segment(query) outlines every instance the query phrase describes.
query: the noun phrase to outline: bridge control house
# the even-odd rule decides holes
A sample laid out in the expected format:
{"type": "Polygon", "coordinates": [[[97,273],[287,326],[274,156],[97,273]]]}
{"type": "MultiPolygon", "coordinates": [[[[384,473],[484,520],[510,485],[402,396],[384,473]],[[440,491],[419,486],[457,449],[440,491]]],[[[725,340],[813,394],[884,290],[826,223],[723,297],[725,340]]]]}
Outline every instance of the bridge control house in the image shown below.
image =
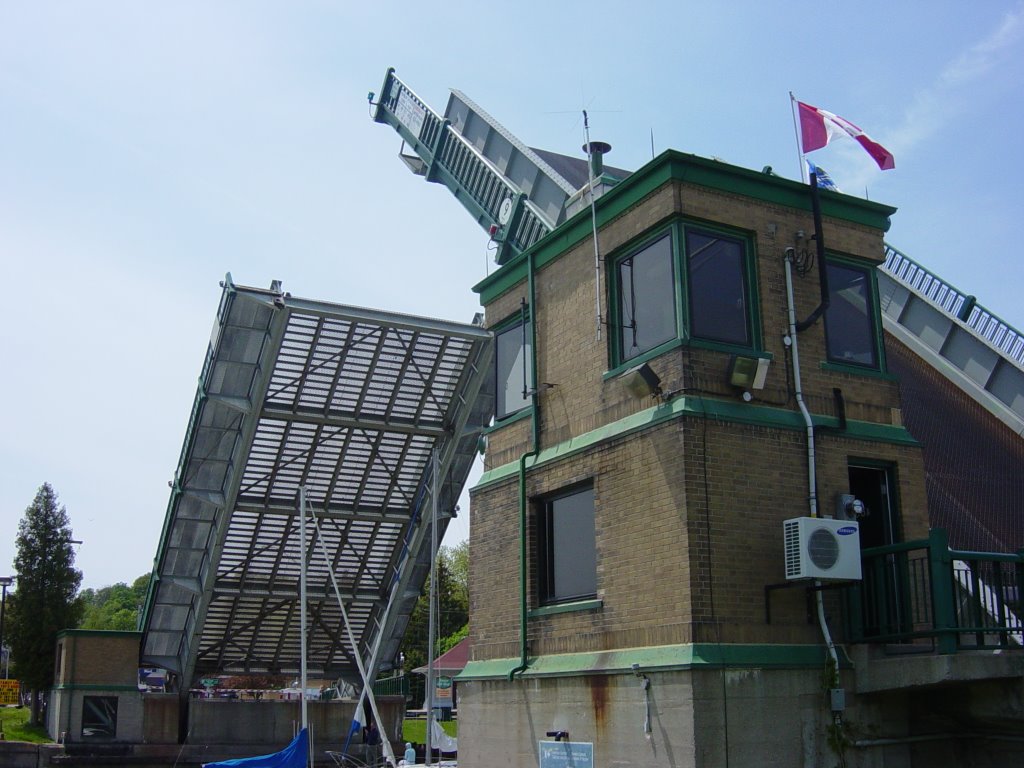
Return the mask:
{"type": "MultiPolygon", "coordinates": [[[[670,150],[631,173],[604,165],[608,145],[592,141],[586,161],[528,148],[457,90],[442,119],[389,71],[377,112],[417,154],[403,157],[414,171],[449,187],[496,241],[499,268],[476,286],[495,340],[495,415],[485,437],[485,472],[471,492],[471,659],[460,676],[460,761],[466,766],[487,766],[490,754],[508,755],[509,765],[543,765],[553,742],[592,765],[933,765],[969,751],[977,764],[996,764],[1020,744],[1022,663],[1015,586],[1021,559],[1008,554],[1006,563],[960,559],[930,523],[923,446],[904,422],[899,379],[889,365],[889,347],[902,346],[884,331],[879,276],[892,207],[670,150]]],[[[1006,431],[994,418],[984,429],[1006,431]]]]}

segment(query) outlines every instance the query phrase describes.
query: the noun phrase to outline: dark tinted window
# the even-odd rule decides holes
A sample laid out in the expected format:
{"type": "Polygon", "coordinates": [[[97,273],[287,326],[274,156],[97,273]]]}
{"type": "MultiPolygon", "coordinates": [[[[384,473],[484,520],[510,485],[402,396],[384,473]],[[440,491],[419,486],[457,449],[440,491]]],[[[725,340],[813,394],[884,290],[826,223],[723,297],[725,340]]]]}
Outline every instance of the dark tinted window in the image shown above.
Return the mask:
{"type": "Polygon", "coordinates": [[[588,487],[568,494],[552,498],[543,502],[539,522],[540,535],[539,560],[541,578],[540,597],[542,603],[556,603],[592,597],[596,594],[596,565],[593,487],[588,487]]]}
{"type": "Polygon", "coordinates": [[[617,265],[619,340],[619,360],[626,361],[677,337],[675,286],[672,258],[672,238],[667,234],[661,238],[619,261],[617,265]]]}
{"type": "Polygon", "coordinates": [[[744,245],[741,241],[698,230],[686,229],[686,260],[688,275],[692,336],[699,339],[746,345],[750,345],[749,313],[744,245]]]}
{"type": "Polygon", "coordinates": [[[875,320],[875,308],[871,283],[871,274],[868,268],[835,263],[827,263],[830,298],[829,307],[825,314],[825,326],[828,359],[835,362],[847,363],[877,368],[879,364],[875,320]]]}

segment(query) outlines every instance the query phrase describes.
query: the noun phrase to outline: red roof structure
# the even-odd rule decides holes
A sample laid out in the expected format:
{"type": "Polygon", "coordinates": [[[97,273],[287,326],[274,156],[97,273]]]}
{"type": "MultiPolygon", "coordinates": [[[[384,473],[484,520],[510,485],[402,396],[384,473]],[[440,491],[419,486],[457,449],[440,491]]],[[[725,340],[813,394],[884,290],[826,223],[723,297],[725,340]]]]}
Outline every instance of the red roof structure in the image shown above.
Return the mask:
{"type": "MultiPolygon", "coordinates": [[[[453,677],[463,670],[468,660],[471,645],[468,637],[460,641],[449,650],[435,659],[434,664],[435,672],[446,676],[453,677]]],[[[428,666],[422,666],[411,670],[415,673],[427,675],[428,666]]]]}

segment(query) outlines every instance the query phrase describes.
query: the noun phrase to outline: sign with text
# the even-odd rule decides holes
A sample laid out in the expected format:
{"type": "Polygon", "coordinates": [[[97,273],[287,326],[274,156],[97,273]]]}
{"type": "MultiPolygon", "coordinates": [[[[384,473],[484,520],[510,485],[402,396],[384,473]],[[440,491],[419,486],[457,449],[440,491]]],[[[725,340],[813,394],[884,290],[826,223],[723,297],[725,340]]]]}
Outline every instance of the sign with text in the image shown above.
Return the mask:
{"type": "Polygon", "coordinates": [[[539,768],[593,768],[593,743],[561,741],[540,741],[539,746],[539,768]]]}
{"type": "Polygon", "coordinates": [[[399,94],[395,110],[395,114],[398,119],[415,137],[419,137],[426,115],[426,109],[403,88],[399,94]]]}
{"type": "Polygon", "coordinates": [[[20,685],[19,681],[11,679],[0,679],[0,705],[15,705],[19,703],[19,695],[20,685]]]}

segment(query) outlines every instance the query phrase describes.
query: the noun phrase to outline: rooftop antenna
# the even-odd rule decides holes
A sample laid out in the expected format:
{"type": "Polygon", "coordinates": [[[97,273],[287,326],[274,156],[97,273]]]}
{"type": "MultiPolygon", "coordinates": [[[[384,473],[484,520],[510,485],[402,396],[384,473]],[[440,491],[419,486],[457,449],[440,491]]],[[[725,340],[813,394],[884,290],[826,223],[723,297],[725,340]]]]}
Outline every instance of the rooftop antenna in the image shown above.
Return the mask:
{"type": "Polygon", "coordinates": [[[596,214],[596,197],[595,192],[596,178],[603,170],[601,166],[603,154],[612,149],[606,142],[591,142],[589,131],[589,121],[586,109],[582,110],[585,135],[585,143],[583,148],[586,152],[588,157],[588,168],[590,203],[592,222],[595,265],[595,307],[596,337],[597,341],[601,341],[602,335],[602,319],[600,302],[601,294],[600,263],[600,255],[596,214]]]}

